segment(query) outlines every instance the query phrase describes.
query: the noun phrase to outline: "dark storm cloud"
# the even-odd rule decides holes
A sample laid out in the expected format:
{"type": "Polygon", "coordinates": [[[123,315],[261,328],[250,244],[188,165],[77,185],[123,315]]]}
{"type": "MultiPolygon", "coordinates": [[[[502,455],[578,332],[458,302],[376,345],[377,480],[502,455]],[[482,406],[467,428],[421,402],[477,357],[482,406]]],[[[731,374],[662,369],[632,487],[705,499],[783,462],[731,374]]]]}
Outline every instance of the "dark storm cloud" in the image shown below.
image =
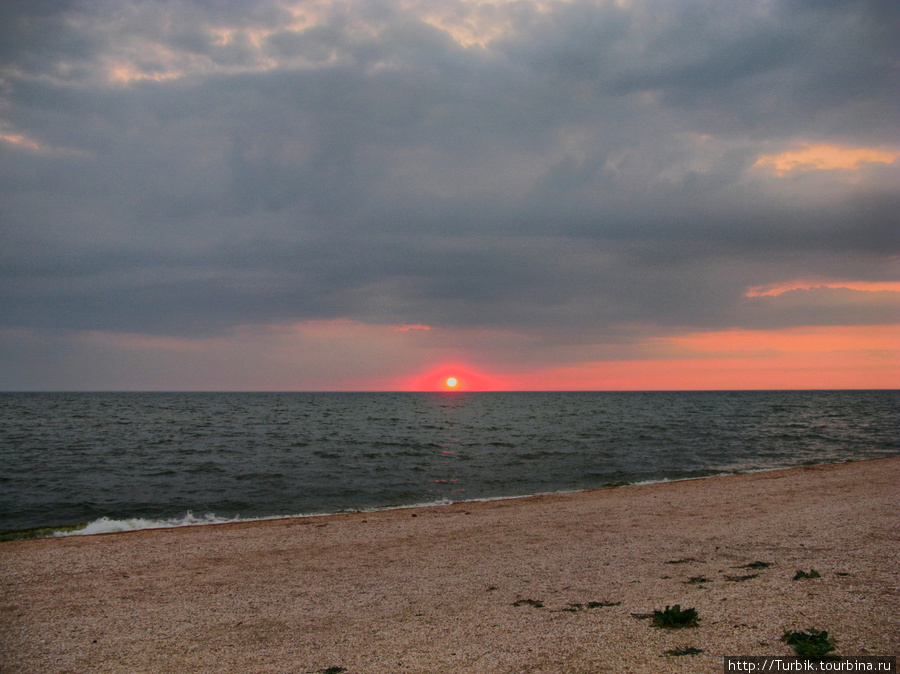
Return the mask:
{"type": "MultiPolygon", "coordinates": [[[[751,168],[758,157],[802,142],[857,146],[898,146],[898,8],[891,3],[571,3],[509,16],[515,29],[482,46],[461,46],[445,31],[387,3],[321,13],[309,28],[292,30],[288,12],[268,3],[6,4],[0,80],[0,192],[3,196],[0,311],[5,326],[178,334],[214,333],[233,325],[329,318],[391,323],[569,329],[572,336],[613,334],[622,325],[662,325],[688,329],[830,323],[828,302],[817,298],[809,309],[791,311],[765,299],[748,305],[747,287],[807,276],[880,280],[897,250],[897,167],[877,164],[860,169],[861,184],[826,175],[777,177],[751,168]]],[[[858,322],[883,322],[890,317],[883,304],[847,305],[837,315],[858,322]]]]}

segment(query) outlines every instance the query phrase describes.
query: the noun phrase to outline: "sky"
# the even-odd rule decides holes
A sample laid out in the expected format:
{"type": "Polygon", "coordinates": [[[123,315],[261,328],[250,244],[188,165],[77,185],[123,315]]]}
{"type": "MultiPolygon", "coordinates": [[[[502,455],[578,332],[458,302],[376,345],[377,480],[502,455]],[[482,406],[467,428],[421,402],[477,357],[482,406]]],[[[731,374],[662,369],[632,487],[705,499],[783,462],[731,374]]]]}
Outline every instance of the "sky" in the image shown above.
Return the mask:
{"type": "Polygon", "coordinates": [[[459,390],[627,390],[900,388],[900,3],[894,0],[517,0],[6,0],[0,4],[0,390],[442,390],[452,375],[459,390]]]}

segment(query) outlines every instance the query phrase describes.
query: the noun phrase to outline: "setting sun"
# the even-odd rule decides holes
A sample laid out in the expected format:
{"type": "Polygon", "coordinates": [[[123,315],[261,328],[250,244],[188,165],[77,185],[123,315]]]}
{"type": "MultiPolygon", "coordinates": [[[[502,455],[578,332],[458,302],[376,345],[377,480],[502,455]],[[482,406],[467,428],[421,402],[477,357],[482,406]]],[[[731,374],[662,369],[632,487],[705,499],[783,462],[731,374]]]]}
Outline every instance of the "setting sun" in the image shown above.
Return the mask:
{"type": "Polygon", "coordinates": [[[503,377],[474,368],[471,364],[455,361],[448,361],[417,373],[401,377],[386,385],[382,385],[383,389],[400,391],[465,392],[494,391],[511,390],[511,382],[503,377]]]}

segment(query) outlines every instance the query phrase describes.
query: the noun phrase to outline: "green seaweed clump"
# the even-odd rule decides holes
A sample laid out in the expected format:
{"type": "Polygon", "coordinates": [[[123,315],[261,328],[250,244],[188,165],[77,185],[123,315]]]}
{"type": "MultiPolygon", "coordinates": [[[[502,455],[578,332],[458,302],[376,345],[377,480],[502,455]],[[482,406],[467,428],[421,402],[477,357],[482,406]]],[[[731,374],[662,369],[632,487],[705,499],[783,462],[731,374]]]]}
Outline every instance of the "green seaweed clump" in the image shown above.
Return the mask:
{"type": "Polygon", "coordinates": [[[828,635],[827,631],[819,631],[814,629],[810,629],[805,632],[787,632],[783,635],[782,640],[793,647],[795,652],[798,656],[813,659],[820,659],[826,657],[827,654],[835,650],[834,642],[828,635]]]}
{"type": "Polygon", "coordinates": [[[758,577],[758,574],[747,574],[749,575],[734,576],[726,575],[725,578],[726,580],[734,582],[741,582],[752,579],[758,577]]]}
{"type": "Polygon", "coordinates": [[[537,608],[543,608],[544,605],[542,601],[538,600],[528,599],[521,599],[513,603],[512,606],[519,607],[524,605],[528,605],[537,608]]]}
{"type": "Polygon", "coordinates": [[[678,604],[671,607],[667,605],[664,611],[657,610],[652,613],[652,625],[655,627],[668,628],[672,629],[677,628],[681,628],[696,627],[700,621],[696,609],[692,608],[682,610],[678,604]]]}
{"type": "Polygon", "coordinates": [[[623,602],[606,602],[590,601],[586,604],[576,603],[570,603],[568,607],[560,610],[566,612],[578,612],[587,609],[594,609],[599,608],[619,606],[623,602]]]}
{"type": "Polygon", "coordinates": [[[807,578],[812,579],[821,577],[820,573],[814,569],[811,569],[808,573],[799,569],[793,578],[794,581],[807,578]]]}
{"type": "Polygon", "coordinates": [[[671,656],[678,656],[695,655],[703,653],[703,649],[699,649],[694,647],[688,647],[684,648],[666,651],[665,654],[671,656]]]}
{"type": "Polygon", "coordinates": [[[756,561],[736,568],[753,569],[761,569],[771,567],[773,563],[764,562],[760,561],[756,561]]]}

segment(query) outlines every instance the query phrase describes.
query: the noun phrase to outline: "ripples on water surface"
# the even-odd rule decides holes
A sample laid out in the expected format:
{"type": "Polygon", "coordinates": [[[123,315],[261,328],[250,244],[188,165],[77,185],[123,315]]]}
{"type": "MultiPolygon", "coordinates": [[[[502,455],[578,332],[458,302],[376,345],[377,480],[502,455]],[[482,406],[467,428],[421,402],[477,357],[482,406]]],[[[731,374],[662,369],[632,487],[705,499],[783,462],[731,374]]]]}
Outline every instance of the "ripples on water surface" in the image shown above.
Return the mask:
{"type": "Polygon", "coordinates": [[[309,394],[223,393],[0,393],[0,531],[89,522],[98,518],[168,518],[211,513],[223,518],[273,516],[582,489],[617,483],[698,477],[712,474],[897,455],[900,391],[819,392],[567,393],[313,393],[309,394]]]}

